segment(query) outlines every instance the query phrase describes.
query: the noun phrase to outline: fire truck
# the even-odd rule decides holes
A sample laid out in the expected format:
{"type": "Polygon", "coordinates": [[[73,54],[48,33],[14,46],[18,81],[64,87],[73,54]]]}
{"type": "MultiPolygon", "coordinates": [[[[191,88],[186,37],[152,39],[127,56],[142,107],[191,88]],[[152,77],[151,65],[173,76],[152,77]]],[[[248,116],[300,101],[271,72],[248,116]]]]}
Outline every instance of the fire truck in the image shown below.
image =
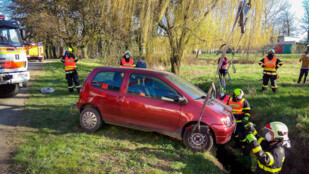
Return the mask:
{"type": "Polygon", "coordinates": [[[38,60],[41,62],[44,60],[44,46],[42,42],[39,42],[35,43],[33,42],[27,45],[24,45],[24,47],[25,47],[28,60],[33,60],[31,59],[38,60]]]}
{"type": "Polygon", "coordinates": [[[26,87],[28,82],[30,78],[30,74],[28,71],[28,62],[26,54],[26,51],[23,46],[23,40],[25,40],[26,34],[25,30],[20,28],[18,22],[10,20],[5,20],[5,16],[0,14],[0,97],[3,98],[12,97],[18,94],[21,87],[26,87]]]}

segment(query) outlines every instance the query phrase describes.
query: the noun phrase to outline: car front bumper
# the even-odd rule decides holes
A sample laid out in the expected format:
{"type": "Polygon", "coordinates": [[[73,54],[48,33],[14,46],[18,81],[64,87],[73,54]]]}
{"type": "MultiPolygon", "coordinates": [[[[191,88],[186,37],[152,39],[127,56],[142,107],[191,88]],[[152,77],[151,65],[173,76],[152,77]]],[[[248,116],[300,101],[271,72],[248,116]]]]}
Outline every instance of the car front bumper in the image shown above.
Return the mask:
{"type": "Polygon", "coordinates": [[[30,79],[30,73],[27,71],[23,72],[6,73],[0,74],[0,85],[7,84],[22,84],[28,82],[30,79]]]}
{"type": "Polygon", "coordinates": [[[215,135],[217,145],[218,144],[224,144],[228,142],[230,140],[233,133],[236,127],[236,126],[235,122],[231,127],[229,127],[225,125],[212,125],[211,128],[213,131],[215,135]]]}

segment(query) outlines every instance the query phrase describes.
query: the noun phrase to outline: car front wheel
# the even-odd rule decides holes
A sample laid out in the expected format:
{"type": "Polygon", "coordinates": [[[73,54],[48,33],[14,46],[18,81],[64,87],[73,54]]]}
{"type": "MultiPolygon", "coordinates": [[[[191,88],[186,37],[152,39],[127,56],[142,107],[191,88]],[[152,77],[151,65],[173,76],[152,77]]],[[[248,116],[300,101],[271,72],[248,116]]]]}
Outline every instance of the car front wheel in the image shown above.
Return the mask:
{"type": "Polygon", "coordinates": [[[103,123],[101,116],[97,109],[93,108],[86,108],[81,112],[80,117],[80,123],[82,128],[87,132],[94,132],[98,130],[102,127],[103,123]]]}
{"type": "Polygon", "coordinates": [[[186,128],[183,137],[183,141],[186,146],[194,152],[202,152],[210,150],[212,147],[214,142],[213,141],[213,136],[211,132],[212,131],[208,131],[208,127],[203,125],[201,125],[201,128],[199,133],[198,128],[193,132],[195,125],[193,125],[191,126],[186,128]]]}

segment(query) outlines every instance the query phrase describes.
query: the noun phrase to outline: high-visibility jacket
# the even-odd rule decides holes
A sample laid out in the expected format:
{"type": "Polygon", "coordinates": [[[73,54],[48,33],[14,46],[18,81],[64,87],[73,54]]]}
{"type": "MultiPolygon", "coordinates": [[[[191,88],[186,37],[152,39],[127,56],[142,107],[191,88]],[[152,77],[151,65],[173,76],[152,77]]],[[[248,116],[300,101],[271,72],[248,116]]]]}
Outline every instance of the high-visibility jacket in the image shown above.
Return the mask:
{"type": "Polygon", "coordinates": [[[277,57],[274,56],[272,60],[269,60],[268,57],[265,57],[264,60],[264,66],[265,66],[264,70],[267,71],[276,71],[276,67],[277,57]]]}
{"type": "Polygon", "coordinates": [[[270,145],[263,137],[259,137],[259,135],[255,135],[258,139],[257,140],[253,140],[249,145],[252,149],[253,154],[254,153],[258,160],[257,166],[255,172],[255,173],[260,174],[273,174],[280,173],[283,164],[285,160],[285,150],[283,146],[282,148],[282,143],[278,142],[278,143],[274,145],[270,145]]]}
{"type": "Polygon", "coordinates": [[[64,62],[65,60],[65,71],[71,71],[77,68],[77,67],[74,57],[70,57],[70,58],[67,56],[66,55],[64,62]]]}
{"type": "Polygon", "coordinates": [[[217,99],[224,103],[225,104],[227,104],[230,98],[230,96],[229,95],[225,95],[225,96],[222,100],[219,95],[217,98],[217,99]]]}
{"type": "Polygon", "coordinates": [[[244,114],[243,109],[243,103],[245,100],[244,98],[239,101],[235,102],[234,100],[233,102],[233,98],[230,98],[229,102],[229,106],[233,107],[232,108],[232,113],[235,115],[240,115],[244,114]]]}
{"type": "Polygon", "coordinates": [[[133,59],[131,58],[129,58],[129,62],[126,62],[125,58],[123,58],[122,61],[122,66],[128,68],[133,68],[133,59]]]}

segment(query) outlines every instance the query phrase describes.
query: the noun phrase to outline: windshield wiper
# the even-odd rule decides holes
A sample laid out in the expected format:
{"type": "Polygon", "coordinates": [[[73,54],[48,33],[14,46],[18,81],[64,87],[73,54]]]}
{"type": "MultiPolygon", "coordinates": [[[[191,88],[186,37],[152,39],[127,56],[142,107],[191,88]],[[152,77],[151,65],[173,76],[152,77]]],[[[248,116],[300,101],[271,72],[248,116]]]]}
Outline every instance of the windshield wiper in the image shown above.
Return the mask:
{"type": "Polygon", "coordinates": [[[204,99],[207,97],[204,95],[202,96],[201,96],[195,99],[195,100],[204,99]]]}

